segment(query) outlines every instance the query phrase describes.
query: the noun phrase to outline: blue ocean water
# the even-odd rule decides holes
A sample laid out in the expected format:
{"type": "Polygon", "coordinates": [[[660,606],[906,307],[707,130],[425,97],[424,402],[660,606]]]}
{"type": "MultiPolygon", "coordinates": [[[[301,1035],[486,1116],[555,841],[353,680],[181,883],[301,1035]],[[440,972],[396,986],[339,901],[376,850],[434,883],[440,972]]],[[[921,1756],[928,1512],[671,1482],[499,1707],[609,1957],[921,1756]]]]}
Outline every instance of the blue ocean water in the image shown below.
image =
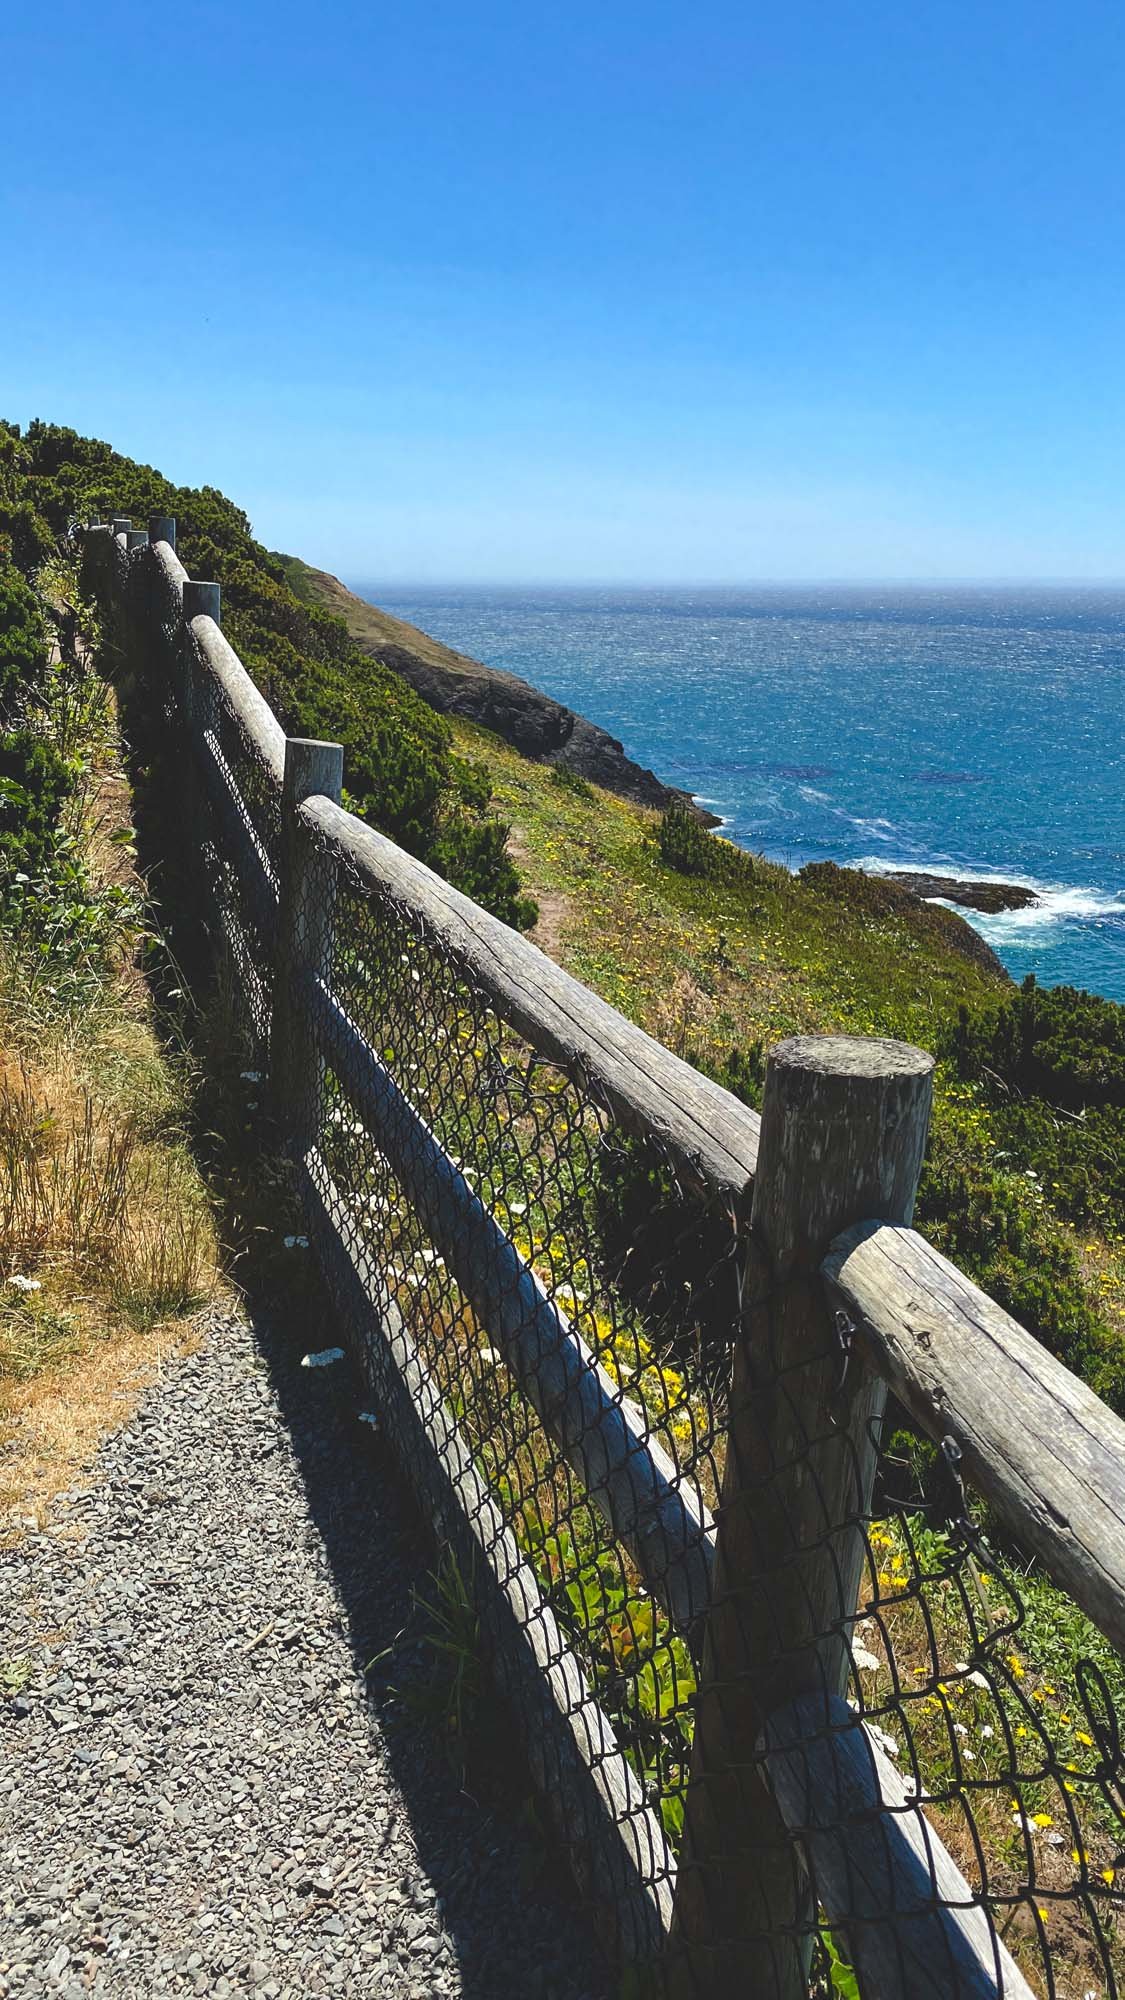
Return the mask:
{"type": "Polygon", "coordinates": [[[768,588],[698,591],[603,591],[387,590],[363,584],[362,594],[478,659],[518,673],[620,737],[631,755],[722,814],[727,837],[795,867],[822,858],[888,871],[923,868],[1024,882],[1041,892],[1039,906],[994,917],[970,916],[1014,976],[1079,984],[1125,1003],[1125,590],[1094,588],[768,588]]]}

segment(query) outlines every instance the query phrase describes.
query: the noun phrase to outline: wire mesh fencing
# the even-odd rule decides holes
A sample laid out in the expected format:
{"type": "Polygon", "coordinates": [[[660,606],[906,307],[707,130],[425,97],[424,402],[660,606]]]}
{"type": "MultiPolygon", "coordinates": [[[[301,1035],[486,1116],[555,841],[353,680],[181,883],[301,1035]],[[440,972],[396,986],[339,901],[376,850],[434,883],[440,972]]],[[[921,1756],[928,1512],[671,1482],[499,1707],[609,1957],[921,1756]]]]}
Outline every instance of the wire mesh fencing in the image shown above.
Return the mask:
{"type": "MultiPolygon", "coordinates": [[[[645,1991],[885,1994],[1027,1993],[1086,2000],[1125,1991],[1125,1677],[1120,1654],[970,1489],[940,1406],[923,1425],[889,1396],[879,1356],[825,1290],[815,1263],[779,1278],[755,1208],[691,1156],[645,1094],[608,1086],[597,1032],[537,1032],[535,998],[487,972],[488,919],[477,913],[485,960],[389,860],[389,844],[341,839],[332,815],[303,808],[287,831],[277,762],[178,613],[175,588],[149,551],[116,554],[112,596],[145,635],[173,758],[192,763],[193,813],[182,821],[241,992],[248,1040],[268,1063],[284,996],[288,1126],[312,1239],[386,1429],[453,1557],[574,1870],[615,1953],[645,1991]],[[285,903],[288,840],[301,856],[301,893],[285,903]]],[[[651,1074],[672,1093],[690,1088],[674,1060],[655,1050],[651,1074]]]]}

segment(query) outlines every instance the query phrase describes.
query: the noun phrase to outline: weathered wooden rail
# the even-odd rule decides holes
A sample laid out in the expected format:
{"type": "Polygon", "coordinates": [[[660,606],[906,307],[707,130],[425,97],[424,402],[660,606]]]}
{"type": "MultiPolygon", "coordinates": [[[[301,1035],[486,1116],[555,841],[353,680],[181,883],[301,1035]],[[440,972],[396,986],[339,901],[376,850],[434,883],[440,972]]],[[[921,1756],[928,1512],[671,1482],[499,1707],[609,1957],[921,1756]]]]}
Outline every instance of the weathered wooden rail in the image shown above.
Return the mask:
{"type": "Polygon", "coordinates": [[[183,730],[248,909],[273,938],[272,1099],[297,1166],[313,1241],[416,1488],[470,1576],[498,1677],[524,1715],[527,1755],[621,1959],[664,1963],[674,1993],[804,1995],[816,1903],[848,1943],[864,1997],[1030,1994],[983,1898],[972,1890],[872,1734],[846,1701],[884,1401],[892,1391],[927,1437],[959,1447],[965,1478],[1115,1647],[1125,1646],[1125,1425],[910,1227],[930,1107],[931,1058],[901,1044],[816,1037],[785,1043],[771,1055],[761,1119],[657,1043],[425,866],[341,808],[339,747],[288,740],[221,632],[218,585],[191,582],[175,555],[175,523],[160,517],[144,537],[119,520],[85,537],[93,570],[142,576],[174,650],[183,730]],[[342,874],[375,898],[406,911],[527,1045],[571,1073],[624,1130],[655,1139],[682,1178],[727,1210],[747,1252],[722,1496],[716,1519],[559,1307],[355,1021],[333,983],[333,906],[342,874]],[[383,1273],[355,1237],[320,1143],[318,1077],[329,1067],[557,1450],[702,1666],[679,1879],[666,1837],[574,1650],[490,1491],[448,1400],[438,1396],[383,1273]],[[276,795],[282,838],[271,855],[217,747],[214,716],[233,729],[276,795]]]}

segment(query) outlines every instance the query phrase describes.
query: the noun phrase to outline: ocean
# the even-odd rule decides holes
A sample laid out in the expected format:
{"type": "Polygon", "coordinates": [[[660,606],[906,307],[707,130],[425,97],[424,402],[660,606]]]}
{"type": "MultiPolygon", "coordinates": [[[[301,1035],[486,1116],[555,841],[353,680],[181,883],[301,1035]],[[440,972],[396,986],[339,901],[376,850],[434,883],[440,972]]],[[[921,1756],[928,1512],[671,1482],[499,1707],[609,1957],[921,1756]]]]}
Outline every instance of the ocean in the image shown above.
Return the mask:
{"type": "Polygon", "coordinates": [[[1125,1003],[1125,588],[783,587],[699,591],[399,589],[363,584],[359,593],[461,650],[518,674],[621,737],[629,754],[721,815],[728,838],[796,868],[822,858],[885,872],[922,869],[1026,884],[1039,893],[1037,906],[993,916],[965,912],[1015,977],[1076,984],[1125,1003]]]}

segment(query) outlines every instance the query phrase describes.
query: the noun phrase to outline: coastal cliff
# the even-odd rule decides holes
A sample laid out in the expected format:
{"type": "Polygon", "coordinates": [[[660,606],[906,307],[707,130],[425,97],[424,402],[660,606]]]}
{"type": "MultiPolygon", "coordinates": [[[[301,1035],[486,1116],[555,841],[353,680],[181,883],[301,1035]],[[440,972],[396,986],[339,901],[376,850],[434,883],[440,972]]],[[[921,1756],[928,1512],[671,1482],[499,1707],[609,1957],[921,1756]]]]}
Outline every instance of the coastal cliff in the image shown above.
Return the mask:
{"type": "Polygon", "coordinates": [[[669,785],[627,756],[622,743],[600,727],[513,674],[484,664],[359,598],[334,576],[288,555],[281,557],[293,593],[344,620],[353,642],[401,675],[436,711],[486,728],[527,758],[562,768],[633,803],[663,810],[674,803],[686,806],[706,826],[721,823],[686,794],[669,785]]]}

